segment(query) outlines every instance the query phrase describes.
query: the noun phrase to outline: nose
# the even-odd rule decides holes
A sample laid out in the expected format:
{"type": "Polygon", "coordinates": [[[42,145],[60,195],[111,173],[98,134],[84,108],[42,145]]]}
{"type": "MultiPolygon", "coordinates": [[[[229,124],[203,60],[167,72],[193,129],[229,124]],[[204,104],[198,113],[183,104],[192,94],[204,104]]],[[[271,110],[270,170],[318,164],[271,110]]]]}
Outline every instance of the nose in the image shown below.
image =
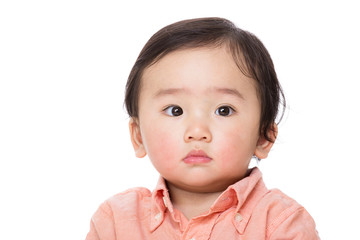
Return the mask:
{"type": "Polygon", "coordinates": [[[184,140],[185,142],[198,141],[211,142],[212,138],[212,135],[210,130],[208,126],[203,122],[200,122],[202,121],[196,122],[193,121],[189,123],[184,135],[184,140]]]}

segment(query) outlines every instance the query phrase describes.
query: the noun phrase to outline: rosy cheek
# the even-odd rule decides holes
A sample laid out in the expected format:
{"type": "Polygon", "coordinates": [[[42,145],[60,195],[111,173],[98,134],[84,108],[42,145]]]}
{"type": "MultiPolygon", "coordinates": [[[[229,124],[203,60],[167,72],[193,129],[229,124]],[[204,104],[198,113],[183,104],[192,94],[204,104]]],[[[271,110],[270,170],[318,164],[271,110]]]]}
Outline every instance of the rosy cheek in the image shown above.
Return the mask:
{"type": "Polygon", "coordinates": [[[239,135],[238,132],[232,131],[233,132],[228,131],[222,138],[221,137],[222,141],[217,142],[216,146],[217,145],[219,150],[218,154],[222,157],[221,166],[224,169],[231,169],[235,166],[241,167],[242,163],[246,163],[251,156],[248,141],[245,140],[242,135],[239,135]]]}
{"type": "Polygon", "coordinates": [[[177,139],[171,134],[167,131],[160,131],[158,127],[156,132],[152,132],[151,137],[147,139],[147,150],[149,158],[151,159],[156,168],[161,167],[162,169],[166,169],[171,170],[173,164],[179,157],[177,153],[177,150],[179,147],[177,139]]]}
{"type": "Polygon", "coordinates": [[[222,158],[221,164],[223,169],[226,169],[230,167],[234,164],[234,159],[240,156],[237,156],[238,148],[235,147],[231,145],[230,145],[223,146],[223,150],[221,154],[222,158]]]}

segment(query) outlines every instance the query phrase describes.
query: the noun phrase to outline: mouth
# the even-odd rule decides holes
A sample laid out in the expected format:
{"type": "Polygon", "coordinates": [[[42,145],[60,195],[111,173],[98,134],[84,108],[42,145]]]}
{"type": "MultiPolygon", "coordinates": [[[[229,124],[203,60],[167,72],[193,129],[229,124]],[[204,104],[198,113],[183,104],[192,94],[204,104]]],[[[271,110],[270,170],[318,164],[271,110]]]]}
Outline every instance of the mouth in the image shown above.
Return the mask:
{"type": "Polygon", "coordinates": [[[200,150],[193,150],[189,152],[187,156],[183,159],[184,163],[189,164],[202,164],[210,162],[212,160],[204,151],[200,150]]]}

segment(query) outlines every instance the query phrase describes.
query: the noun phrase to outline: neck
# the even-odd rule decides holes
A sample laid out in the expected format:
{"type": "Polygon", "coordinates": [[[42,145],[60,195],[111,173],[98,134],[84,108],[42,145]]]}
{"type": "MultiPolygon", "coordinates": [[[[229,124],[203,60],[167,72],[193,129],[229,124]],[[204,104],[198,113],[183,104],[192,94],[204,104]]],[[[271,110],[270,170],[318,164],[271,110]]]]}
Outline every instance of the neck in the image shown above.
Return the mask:
{"type": "Polygon", "coordinates": [[[200,215],[208,211],[217,198],[221,195],[222,191],[218,192],[210,192],[206,193],[196,192],[192,192],[179,188],[175,186],[170,183],[167,183],[172,203],[175,208],[183,213],[183,214],[188,220],[192,218],[200,215]]]}

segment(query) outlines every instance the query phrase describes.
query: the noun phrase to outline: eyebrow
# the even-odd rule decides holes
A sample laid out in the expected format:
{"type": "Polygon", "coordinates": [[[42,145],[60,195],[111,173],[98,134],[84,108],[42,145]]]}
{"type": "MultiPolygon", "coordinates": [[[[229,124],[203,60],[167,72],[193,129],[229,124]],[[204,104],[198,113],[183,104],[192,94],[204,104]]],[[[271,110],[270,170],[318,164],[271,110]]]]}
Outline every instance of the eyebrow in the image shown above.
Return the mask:
{"type": "Polygon", "coordinates": [[[216,87],[213,89],[216,93],[217,92],[221,93],[235,96],[242,99],[242,100],[246,99],[244,97],[238,90],[229,88],[220,88],[216,87]]]}
{"type": "MultiPolygon", "coordinates": [[[[169,88],[167,89],[160,89],[160,90],[156,92],[155,97],[159,97],[163,96],[176,94],[183,93],[187,94],[191,92],[189,89],[183,88],[169,88]]],[[[210,88],[210,91],[224,94],[231,95],[235,96],[243,100],[245,99],[244,97],[238,90],[229,88],[225,88],[213,87],[215,88],[210,88]]]]}
{"type": "Polygon", "coordinates": [[[169,88],[167,89],[160,89],[160,90],[156,92],[155,97],[160,97],[162,96],[175,94],[182,93],[189,93],[190,91],[186,89],[182,88],[169,88]]]}

